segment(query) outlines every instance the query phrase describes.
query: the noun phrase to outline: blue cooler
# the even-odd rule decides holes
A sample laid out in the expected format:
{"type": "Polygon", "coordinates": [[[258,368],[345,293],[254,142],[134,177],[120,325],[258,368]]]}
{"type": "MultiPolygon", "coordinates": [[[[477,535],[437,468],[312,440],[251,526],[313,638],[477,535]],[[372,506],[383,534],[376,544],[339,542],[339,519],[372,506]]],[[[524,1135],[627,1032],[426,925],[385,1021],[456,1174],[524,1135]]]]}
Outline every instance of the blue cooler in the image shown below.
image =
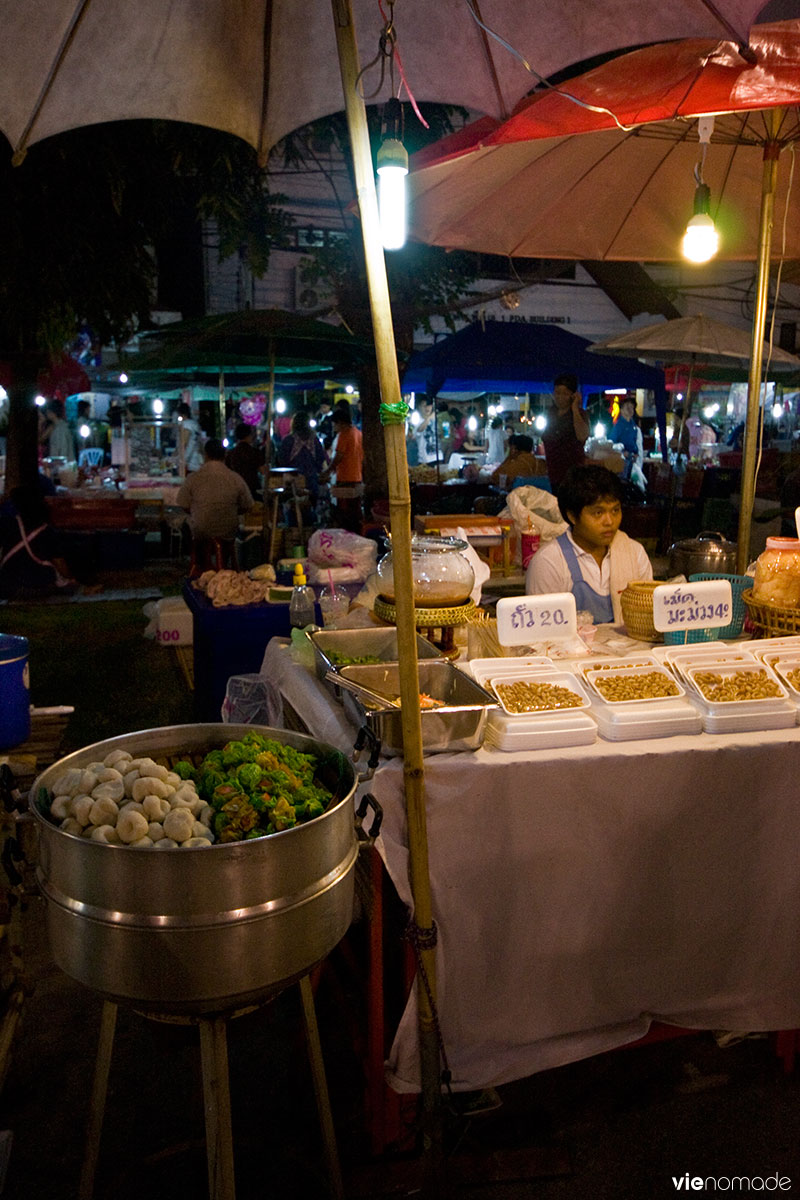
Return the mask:
{"type": "Polygon", "coordinates": [[[15,747],[29,738],[31,728],[29,687],[28,640],[20,636],[0,634],[0,751],[15,747]]]}

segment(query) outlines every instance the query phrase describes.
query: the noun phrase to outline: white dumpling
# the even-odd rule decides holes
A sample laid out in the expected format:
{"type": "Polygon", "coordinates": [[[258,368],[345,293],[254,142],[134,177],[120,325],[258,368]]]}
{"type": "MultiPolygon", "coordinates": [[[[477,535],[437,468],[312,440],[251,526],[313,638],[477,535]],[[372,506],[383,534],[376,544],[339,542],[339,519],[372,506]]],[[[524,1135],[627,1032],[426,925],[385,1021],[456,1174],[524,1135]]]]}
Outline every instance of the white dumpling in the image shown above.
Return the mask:
{"type": "Polygon", "coordinates": [[[161,822],[170,810],[170,801],[166,798],[154,795],[146,795],[142,802],[142,809],[144,813],[150,821],[161,822]]]}
{"type": "Polygon", "coordinates": [[[118,780],[114,780],[98,783],[93,789],[91,793],[96,800],[107,798],[119,803],[125,796],[125,791],[123,782],[120,777],[118,780]]]}
{"type": "Polygon", "coordinates": [[[120,804],[120,812],[127,810],[135,811],[145,815],[144,804],[131,800],[126,800],[124,803],[120,804]]]}
{"type": "Polygon", "coordinates": [[[60,823],[59,828],[63,831],[67,833],[79,836],[83,833],[83,827],[78,821],[71,817],[68,817],[60,823]]]}
{"type": "Polygon", "coordinates": [[[110,844],[119,844],[120,840],[116,830],[111,824],[98,825],[94,827],[88,836],[93,840],[110,844]]]}
{"type": "Polygon", "coordinates": [[[65,795],[72,796],[82,791],[80,783],[83,772],[81,768],[71,768],[63,773],[55,782],[53,786],[53,791],[54,795],[65,795]]]}
{"type": "Polygon", "coordinates": [[[139,771],[142,765],[148,763],[153,763],[152,759],[145,757],[135,757],[130,760],[127,766],[127,771],[134,770],[139,771]]]}
{"type": "Polygon", "coordinates": [[[78,795],[72,798],[71,805],[71,815],[84,827],[90,824],[90,816],[95,800],[91,795],[78,795]]]}
{"type": "Polygon", "coordinates": [[[94,799],[89,815],[89,820],[92,825],[97,826],[101,826],[106,825],[115,826],[117,822],[119,814],[119,810],[117,805],[111,798],[94,799]]]}
{"type": "Polygon", "coordinates": [[[132,848],[145,848],[152,847],[154,844],[153,840],[147,835],[146,835],[133,842],[127,844],[132,848]]]}
{"type": "Polygon", "coordinates": [[[116,825],[116,830],[121,841],[127,844],[133,843],[148,834],[148,822],[146,817],[141,813],[127,807],[120,812],[116,825]]]}
{"type": "Polygon", "coordinates": [[[144,797],[151,794],[163,797],[173,794],[173,790],[170,785],[156,777],[140,775],[134,782],[131,791],[132,798],[137,801],[143,801],[144,797]]]}
{"type": "Polygon", "coordinates": [[[169,772],[167,768],[151,759],[146,759],[141,761],[138,769],[140,776],[154,777],[162,781],[166,782],[169,772]]]}
{"type": "Polygon", "coordinates": [[[87,764],[84,764],[83,769],[90,771],[96,774],[100,770],[105,766],[105,763],[100,761],[93,761],[87,764]]]}
{"type": "Polygon", "coordinates": [[[100,781],[95,770],[84,769],[81,775],[80,787],[80,791],[84,793],[92,793],[94,789],[100,781]]]}
{"type": "Polygon", "coordinates": [[[155,848],[160,849],[167,849],[178,848],[178,844],[175,840],[165,836],[162,839],[155,842],[155,848]]]}
{"type": "Polygon", "coordinates": [[[111,751],[104,759],[103,762],[106,767],[114,767],[119,771],[128,770],[127,766],[132,760],[131,754],[127,751],[120,749],[111,751]]]}
{"type": "Polygon", "coordinates": [[[163,826],[159,821],[151,821],[148,825],[148,835],[154,843],[155,843],[161,840],[165,837],[163,826]]]}
{"type": "Polygon", "coordinates": [[[130,770],[125,772],[123,778],[125,791],[128,796],[132,795],[132,790],[134,782],[139,779],[139,774],[138,770],[130,770]]]}
{"type": "Polygon", "coordinates": [[[54,797],[51,805],[50,812],[53,819],[60,822],[71,816],[72,806],[72,797],[66,794],[62,794],[54,797]]]}
{"type": "Polygon", "coordinates": [[[181,848],[204,847],[210,847],[212,844],[208,838],[204,837],[194,837],[194,836],[181,843],[181,848]]]}
{"type": "Polygon", "coordinates": [[[123,782],[123,775],[119,770],[113,767],[105,766],[94,772],[97,778],[98,783],[111,782],[123,782]]]}
{"type": "Polygon", "coordinates": [[[181,787],[184,781],[177,773],[171,771],[166,774],[165,782],[177,789],[181,787]]]}
{"type": "Polygon", "coordinates": [[[195,819],[192,835],[192,838],[203,837],[213,842],[214,835],[211,829],[206,825],[195,819]]]}
{"type": "Polygon", "coordinates": [[[192,836],[194,824],[194,816],[188,808],[173,808],[164,818],[163,825],[165,836],[173,839],[180,844],[192,836]]]}
{"type": "Polygon", "coordinates": [[[206,803],[205,802],[196,818],[205,826],[210,827],[214,814],[214,810],[212,806],[206,803]]]}

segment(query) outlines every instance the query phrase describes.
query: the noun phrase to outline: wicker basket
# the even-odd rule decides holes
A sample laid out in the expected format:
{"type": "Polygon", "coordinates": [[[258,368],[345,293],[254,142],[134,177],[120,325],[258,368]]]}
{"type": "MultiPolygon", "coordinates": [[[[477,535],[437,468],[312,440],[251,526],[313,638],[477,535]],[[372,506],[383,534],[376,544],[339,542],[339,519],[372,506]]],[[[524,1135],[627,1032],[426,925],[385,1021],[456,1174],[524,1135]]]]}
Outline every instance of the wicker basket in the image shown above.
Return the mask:
{"type": "Polygon", "coordinates": [[[624,623],[630,636],[636,639],[648,641],[663,641],[662,634],[656,630],[653,621],[653,592],[659,584],[653,581],[631,581],[619,596],[624,623]]]}
{"type": "Polygon", "coordinates": [[[764,601],[754,601],[752,588],[742,592],[742,599],[746,607],[750,622],[761,636],[780,637],[800,634],[800,608],[787,608],[764,601]]]}

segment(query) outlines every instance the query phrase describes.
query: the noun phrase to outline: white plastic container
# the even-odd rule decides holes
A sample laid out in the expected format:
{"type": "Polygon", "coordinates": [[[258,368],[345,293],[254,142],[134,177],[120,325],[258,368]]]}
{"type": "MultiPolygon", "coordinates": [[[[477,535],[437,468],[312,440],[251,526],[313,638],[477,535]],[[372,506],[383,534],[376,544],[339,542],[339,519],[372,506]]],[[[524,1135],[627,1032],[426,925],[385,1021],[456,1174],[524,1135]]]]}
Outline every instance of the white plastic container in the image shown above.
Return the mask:
{"type": "Polygon", "coordinates": [[[193,620],[191,611],[182,597],[166,597],[158,602],[156,622],[156,640],[162,645],[166,646],[189,645],[193,644],[193,620]]]}

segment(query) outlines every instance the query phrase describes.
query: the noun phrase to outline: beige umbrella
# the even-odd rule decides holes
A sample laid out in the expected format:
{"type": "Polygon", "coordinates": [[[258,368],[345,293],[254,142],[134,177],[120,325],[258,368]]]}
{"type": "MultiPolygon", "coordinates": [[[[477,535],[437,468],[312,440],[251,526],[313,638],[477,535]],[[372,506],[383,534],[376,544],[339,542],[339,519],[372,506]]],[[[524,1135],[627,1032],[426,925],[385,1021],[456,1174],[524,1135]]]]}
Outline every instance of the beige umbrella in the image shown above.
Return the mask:
{"type": "MultiPolygon", "coordinates": [[[[0,0],[0,17],[5,55],[0,81],[0,126],[16,151],[57,132],[97,122],[133,118],[167,118],[207,125],[238,134],[264,155],[286,133],[314,119],[344,107],[333,23],[328,5],[287,0],[101,0],[0,0]]],[[[393,22],[397,49],[410,90],[418,100],[458,104],[502,119],[535,83],[526,62],[542,77],[602,52],[658,40],[690,36],[733,37],[743,42],[763,0],[670,0],[670,4],[646,5],[625,0],[578,0],[559,6],[543,0],[386,0],[352,0],[361,66],[373,65],[361,82],[363,93],[383,103],[390,91],[388,70],[384,89],[379,40],[384,22],[381,11],[393,22]]]]}

